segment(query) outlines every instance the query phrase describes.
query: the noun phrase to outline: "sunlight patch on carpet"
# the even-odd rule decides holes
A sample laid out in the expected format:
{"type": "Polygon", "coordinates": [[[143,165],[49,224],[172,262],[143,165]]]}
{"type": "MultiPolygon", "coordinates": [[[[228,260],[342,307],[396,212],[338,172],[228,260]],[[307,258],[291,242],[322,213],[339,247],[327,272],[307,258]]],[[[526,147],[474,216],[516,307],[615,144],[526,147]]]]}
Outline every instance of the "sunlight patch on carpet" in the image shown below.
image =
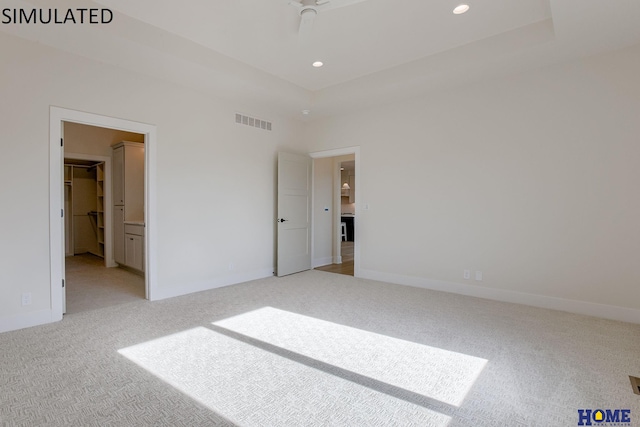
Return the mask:
{"type": "Polygon", "coordinates": [[[260,309],[212,323],[215,325],[348,371],[452,405],[459,406],[487,363],[485,359],[394,338],[270,307],[260,309]]]}
{"type": "MultiPolygon", "coordinates": [[[[119,353],[192,398],[235,423],[243,426],[364,425],[411,425],[447,427],[451,417],[438,412],[388,395],[293,361],[203,327],[192,329],[122,349],[119,353]]],[[[236,326],[241,317],[226,326],[236,326]]],[[[274,312],[257,313],[264,316],[274,312]]],[[[252,315],[248,319],[259,320],[252,315]]],[[[311,341],[314,337],[302,337],[311,341]]]]}

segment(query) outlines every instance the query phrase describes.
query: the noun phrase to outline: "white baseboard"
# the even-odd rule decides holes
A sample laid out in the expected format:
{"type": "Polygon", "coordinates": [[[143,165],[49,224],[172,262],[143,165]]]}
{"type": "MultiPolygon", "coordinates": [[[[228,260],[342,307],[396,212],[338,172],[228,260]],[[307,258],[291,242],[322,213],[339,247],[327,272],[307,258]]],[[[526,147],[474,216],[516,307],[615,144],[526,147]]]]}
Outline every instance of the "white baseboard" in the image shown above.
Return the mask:
{"type": "MultiPolygon", "coordinates": [[[[210,281],[205,281],[172,288],[168,290],[160,289],[153,295],[153,300],[159,300],[217,288],[236,284],[273,276],[273,268],[261,270],[216,278],[210,281]]],[[[51,323],[61,319],[53,319],[52,311],[49,309],[40,311],[0,318],[0,333],[51,323]]]]}
{"type": "Polygon", "coordinates": [[[328,265],[333,264],[333,257],[324,257],[326,258],[321,258],[313,260],[313,268],[324,266],[328,265]]]}
{"type": "Polygon", "coordinates": [[[152,296],[152,300],[160,300],[189,294],[218,288],[274,276],[274,268],[265,269],[232,275],[220,277],[205,281],[191,283],[182,285],[178,284],[169,289],[164,289],[158,286],[152,296]]]}
{"type": "Polygon", "coordinates": [[[640,324],[640,310],[624,307],[561,298],[479,286],[472,286],[459,283],[428,279],[419,277],[387,273],[364,269],[360,269],[358,277],[379,281],[464,295],[543,308],[551,309],[620,321],[640,324]]]}
{"type": "Polygon", "coordinates": [[[49,323],[57,320],[52,318],[52,311],[49,309],[16,315],[3,318],[0,318],[0,333],[17,330],[49,323]]]}

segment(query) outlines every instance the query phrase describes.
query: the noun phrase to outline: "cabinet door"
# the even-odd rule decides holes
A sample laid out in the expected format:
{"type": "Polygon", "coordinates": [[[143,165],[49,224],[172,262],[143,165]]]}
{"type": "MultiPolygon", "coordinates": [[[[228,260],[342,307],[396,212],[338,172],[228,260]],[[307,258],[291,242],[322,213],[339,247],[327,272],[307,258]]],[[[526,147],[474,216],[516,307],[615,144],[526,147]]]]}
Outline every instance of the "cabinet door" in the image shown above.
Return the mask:
{"type": "Polygon", "coordinates": [[[130,267],[142,271],[143,269],[143,255],[142,240],[142,236],[135,235],[129,234],[125,234],[125,264],[130,267]]]}
{"type": "Polygon", "coordinates": [[[124,145],[124,205],[126,206],[125,217],[125,221],[141,221],[144,217],[144,147],[124,145]]]}
{"type": "Polygon", "coordinates": [[[124,147],[119,147],[113,151],[113,176],[112,180],[113,186],[113,205],[123,205],[125,196],[124,191],[124,147]]]}
{"type": "Polygon", "coordinates": [[[349,196],[349,190],[344,188],[344,184],[346,183],[348,184],[349,183],[348,179],[348,175],[347,171],[342,170],[344,171],[341,171],[341,180],[340,182],[341,196],[349,196]]]}
{"type": "Polygon", "coordinates": [[[114,246],[114,259],[116,263],[121,264],[125,264],[125,252],[124,229],[124,206],[114,206],[113,224],[113,228],[114,238],[113,242],[114,246]]]}
{"type": "Polygon", "coordinates": [[[348,179],[349,187],[350,185],[349,196],[349,203],[351,204],[355,203],[355,176],[353,175],[349,175],[348,179]]]}

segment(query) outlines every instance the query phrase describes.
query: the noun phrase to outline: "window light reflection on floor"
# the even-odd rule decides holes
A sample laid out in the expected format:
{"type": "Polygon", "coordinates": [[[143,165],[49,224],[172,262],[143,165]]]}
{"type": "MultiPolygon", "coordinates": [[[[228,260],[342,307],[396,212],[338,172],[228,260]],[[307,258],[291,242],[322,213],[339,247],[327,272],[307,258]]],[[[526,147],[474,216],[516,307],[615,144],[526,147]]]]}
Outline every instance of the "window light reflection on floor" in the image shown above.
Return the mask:
{"type": "MultiPolygon", "coordinates": [[[[182,392],[238,425],[247,426],[277,425],[281,426],[344,425],[412,425],[446,427],[451,419],[448,415],[403,400],[313,368],[203,327],[192,329],[119,350],[121,354],[182,392]]],[[[271,309],[253,314],[245,318],[238,317],[232,322],[227,322],[227,326],[242,329],[243,322],[250,321],[245,326],[260,318],[278,314],[271,309]]]]}
{"type": "Polygon", "coordinates": [[[480,358],[398,339],[270,307],[264,308],[212,323],[217,326],[366,377],[407,390],[450,405],[459,406],[483,369],[488,360],[480,358]]]}

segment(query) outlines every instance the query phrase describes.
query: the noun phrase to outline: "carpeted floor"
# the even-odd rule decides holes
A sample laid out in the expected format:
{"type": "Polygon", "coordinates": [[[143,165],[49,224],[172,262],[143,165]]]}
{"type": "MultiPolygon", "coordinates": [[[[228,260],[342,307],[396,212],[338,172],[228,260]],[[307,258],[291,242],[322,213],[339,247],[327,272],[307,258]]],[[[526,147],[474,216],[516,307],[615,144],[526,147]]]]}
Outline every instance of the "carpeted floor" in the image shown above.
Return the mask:
{"type": "Polygon", "coordinates": [[[579,409],[631,409],[632,425],[640,425],[640,396],[633,394],[628,375],[640,376],[640,325],[636,325],[383,283],[317,271],[310,271],[282,278],[270,278],[158,302],[139,300],[65,315],[63,322],[0,334],[0,426],[224,426],[231,425],[254,426],[577,426],[579,409]]]}

